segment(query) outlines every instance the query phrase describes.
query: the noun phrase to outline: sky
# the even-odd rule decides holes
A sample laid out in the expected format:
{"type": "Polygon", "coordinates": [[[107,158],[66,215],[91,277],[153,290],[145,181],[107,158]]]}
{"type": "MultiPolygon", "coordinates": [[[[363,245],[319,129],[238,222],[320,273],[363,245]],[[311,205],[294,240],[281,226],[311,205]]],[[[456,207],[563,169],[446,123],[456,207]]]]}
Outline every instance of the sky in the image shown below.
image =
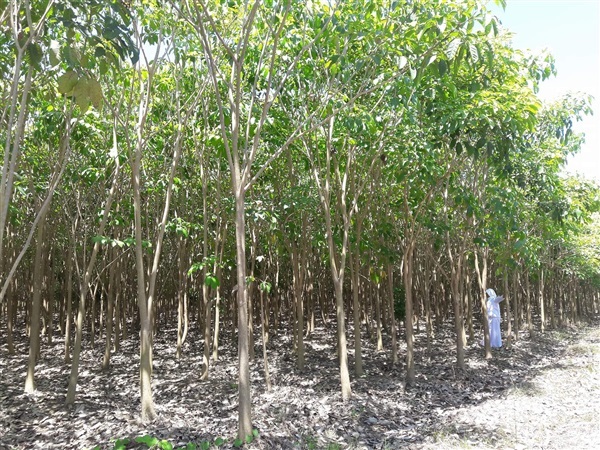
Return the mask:
{"type": "Polygon", "coordinates": [[[595,99],[592,104],[594,115],[588,116],[574,127],[576,131],[585,133],[586,141],[579,153],[569,159],[566,170],[570,173],[577,173],[600,182],[600,0],[508,0],[505,11],[490,2],[490,7],[505,27],[514,33],[513,46],[520,49],[536,52],[548,49],[555,59],[555,64],[558,75],[542,83],[539,94],[540,99],[550,101],[569,92],[582,92],[592,95],[595,99]]]}

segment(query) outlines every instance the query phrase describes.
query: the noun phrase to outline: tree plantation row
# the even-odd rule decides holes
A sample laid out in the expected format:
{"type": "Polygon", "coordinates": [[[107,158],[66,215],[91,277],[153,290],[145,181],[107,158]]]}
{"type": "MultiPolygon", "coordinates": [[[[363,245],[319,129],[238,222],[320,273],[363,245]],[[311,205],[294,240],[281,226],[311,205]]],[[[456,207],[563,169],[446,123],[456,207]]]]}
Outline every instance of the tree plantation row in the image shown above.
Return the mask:
{"type": "Polygon", "coordinates": [[[29,338],[29,362],[24,391],[36,390],[36,358],[58,333],[65,338],[64,361],[71,366],[65,403],[76,403],[82,347],[104,345],[103,369],[126,337],[139,332],[141,417],[155,419],[152,391],[153,338],[166,328],[178,327],[174,351],[181,359],[190,326],[202,330],[203,368],[198,378],[207,380],[224,334],[238,341],[239,439],[252,434],[249,364],[261,358],[267,387],[269,337],[276,333],[292,333],[292,353],[300,370],[305,366],[304,340],[320,320],[336,327],[341,396],[351,397],[350,377],[364,375],[361,342],[371,337],[395,364],[404,359],[407,385],[415,382],[413,329],[425,327],[428,347],[438,327],[450,319],[455,329],[457,367],[464,368],[466,344],[485,337],[482,353],[492,358],[485,317],[485,289],[492,287],[503,296],[504,336],[516,340],[520,330],[573,324],[600,312],[600,186],[584,179],[560,175],[567,158],[578,151],[584,138],[573,131],[574,122],[591,111],[585,94],[571,94],[545,105],[536,96],[539,84],[555,73],[551,54],[529,55],[513,48],[510,35],[480,0],[347,1],[203,0],[166,1],[54,0],[26,1],[2,0],[0,14],[1,127],[5,151],[0,194],[0,334],[12,353],[16,337],[29,338]],[[399,338],[405,339],[406,351],[399,352],[399,338]],[[355,352],[349,363],[348,346],[355,352]]]}

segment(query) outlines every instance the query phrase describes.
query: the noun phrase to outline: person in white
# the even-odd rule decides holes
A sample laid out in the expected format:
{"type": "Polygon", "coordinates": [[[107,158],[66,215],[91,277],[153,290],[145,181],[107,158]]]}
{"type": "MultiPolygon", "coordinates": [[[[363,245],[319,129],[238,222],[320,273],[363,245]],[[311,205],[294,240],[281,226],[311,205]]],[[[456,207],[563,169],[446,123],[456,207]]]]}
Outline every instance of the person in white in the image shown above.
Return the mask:
{"type": "Polygon", "coordinates": [[[498,348],[502,347],[502,342],[500,324],[501,319],[499,303],[504,300],[504,296],[497,296],[493,289],[487,289],[486,292],[489,297],[487,300],[487,311],[490,339],[490,346],[493,348],[498,348]]]}

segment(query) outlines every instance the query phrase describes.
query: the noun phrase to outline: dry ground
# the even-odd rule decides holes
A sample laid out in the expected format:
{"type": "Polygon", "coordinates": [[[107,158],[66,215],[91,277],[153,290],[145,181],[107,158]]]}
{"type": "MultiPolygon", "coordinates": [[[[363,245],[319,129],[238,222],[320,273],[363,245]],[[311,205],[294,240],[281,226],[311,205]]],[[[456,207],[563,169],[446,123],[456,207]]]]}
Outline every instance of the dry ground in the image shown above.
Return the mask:
{"type": "MultiPolygon", "coordinates": [[[[466,371],[455,369],[454,341],[450,329],[438,330],[431,354],[424,351],[424,333],[417,333],[417,383],[405,390],[403,366],[391,366],[389,352],[377,353],[368,338],[364,340],[365,377],[352,380],[353,398],[343,403],[339,391],[337,362],[334,350],[335,323],[319,328],[306,340],[307,366],[302,372],[295,369],[289,340],[282,335],[272,337],[269,358],[273,388],[269,393],[264,388],[260,341],[256,341],[257,360],[252,366],[253,394],[253,424],[260,434],[248,449],[436,449],[441,448],[588,449],[600,447],[600,324],[597,320],[593,325],[532,335],[526,333],[509,349],[495,350],[494,359],[486,362],[477,343],[468,347],[466,371]]],[[[147,434],[171,441],[178,448],[189,442],[201,443],[221,437],[227,442],[220,448],[231,448],[237,421],[236,352],[230,341],[231,333],[226,333],[219,361],[211,367],[211,380],[199,382],[202,345],[198,332],[191,330],[182,360],[175,360],[175,331],[160,331],[155,343],[154,396],[159,419],[148,425],[138,421],[138,342],[133,337],[124,342],[121,353],[113,355],[111,369],[101,372],[102,344],[83,350],[77,401],[73,408],[64,405],[69,367],[62,362],[63,343],[57,340],[53,347],[43,346],[36,373],[37,391],[32,395],[23,394],[28,346],[23,336],[19,336],[18,353],[7,357],[5,328],[0,333],[0,449],[113,449],[115,438],[133,438],[147,434]]],[[[143,448],[132,443],[126,448],[143,448]]]]}

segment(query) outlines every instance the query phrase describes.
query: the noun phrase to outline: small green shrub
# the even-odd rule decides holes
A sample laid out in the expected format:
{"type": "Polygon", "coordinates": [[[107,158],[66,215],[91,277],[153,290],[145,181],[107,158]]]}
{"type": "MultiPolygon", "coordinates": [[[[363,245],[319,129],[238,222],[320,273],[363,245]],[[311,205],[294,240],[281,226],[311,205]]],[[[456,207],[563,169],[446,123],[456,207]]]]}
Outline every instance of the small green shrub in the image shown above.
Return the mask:
{"type": "MultiPolygon", "coordinates": [[[[134,442],[144,445],[150,449],[155,450],[174,450],[173,444],[166,440],[159,440],[158,438],[148,435],[135,437],[134,442]]],[[[203,441],[198,443],[190,442],[182,447],[178,447],[177,450],[210,450],[211,446],[219,447],[223,446],[226,442],[222,437],[218,437],[212,443],[209,441],[203,441]]],[[[131,441],[130,439],[124,438],[122,439],[117,439],[113,445],[112,450],[126,450],[131,441]]],[[[258,430],[253,430],[253,434],[246,439],[249,444],[258,434],[258,430]]],[[[101,446],[96,446],[91,450],[100,450],[101,446]]],[[[244,442],[240,442],[242,446],[244,442]]]]}

